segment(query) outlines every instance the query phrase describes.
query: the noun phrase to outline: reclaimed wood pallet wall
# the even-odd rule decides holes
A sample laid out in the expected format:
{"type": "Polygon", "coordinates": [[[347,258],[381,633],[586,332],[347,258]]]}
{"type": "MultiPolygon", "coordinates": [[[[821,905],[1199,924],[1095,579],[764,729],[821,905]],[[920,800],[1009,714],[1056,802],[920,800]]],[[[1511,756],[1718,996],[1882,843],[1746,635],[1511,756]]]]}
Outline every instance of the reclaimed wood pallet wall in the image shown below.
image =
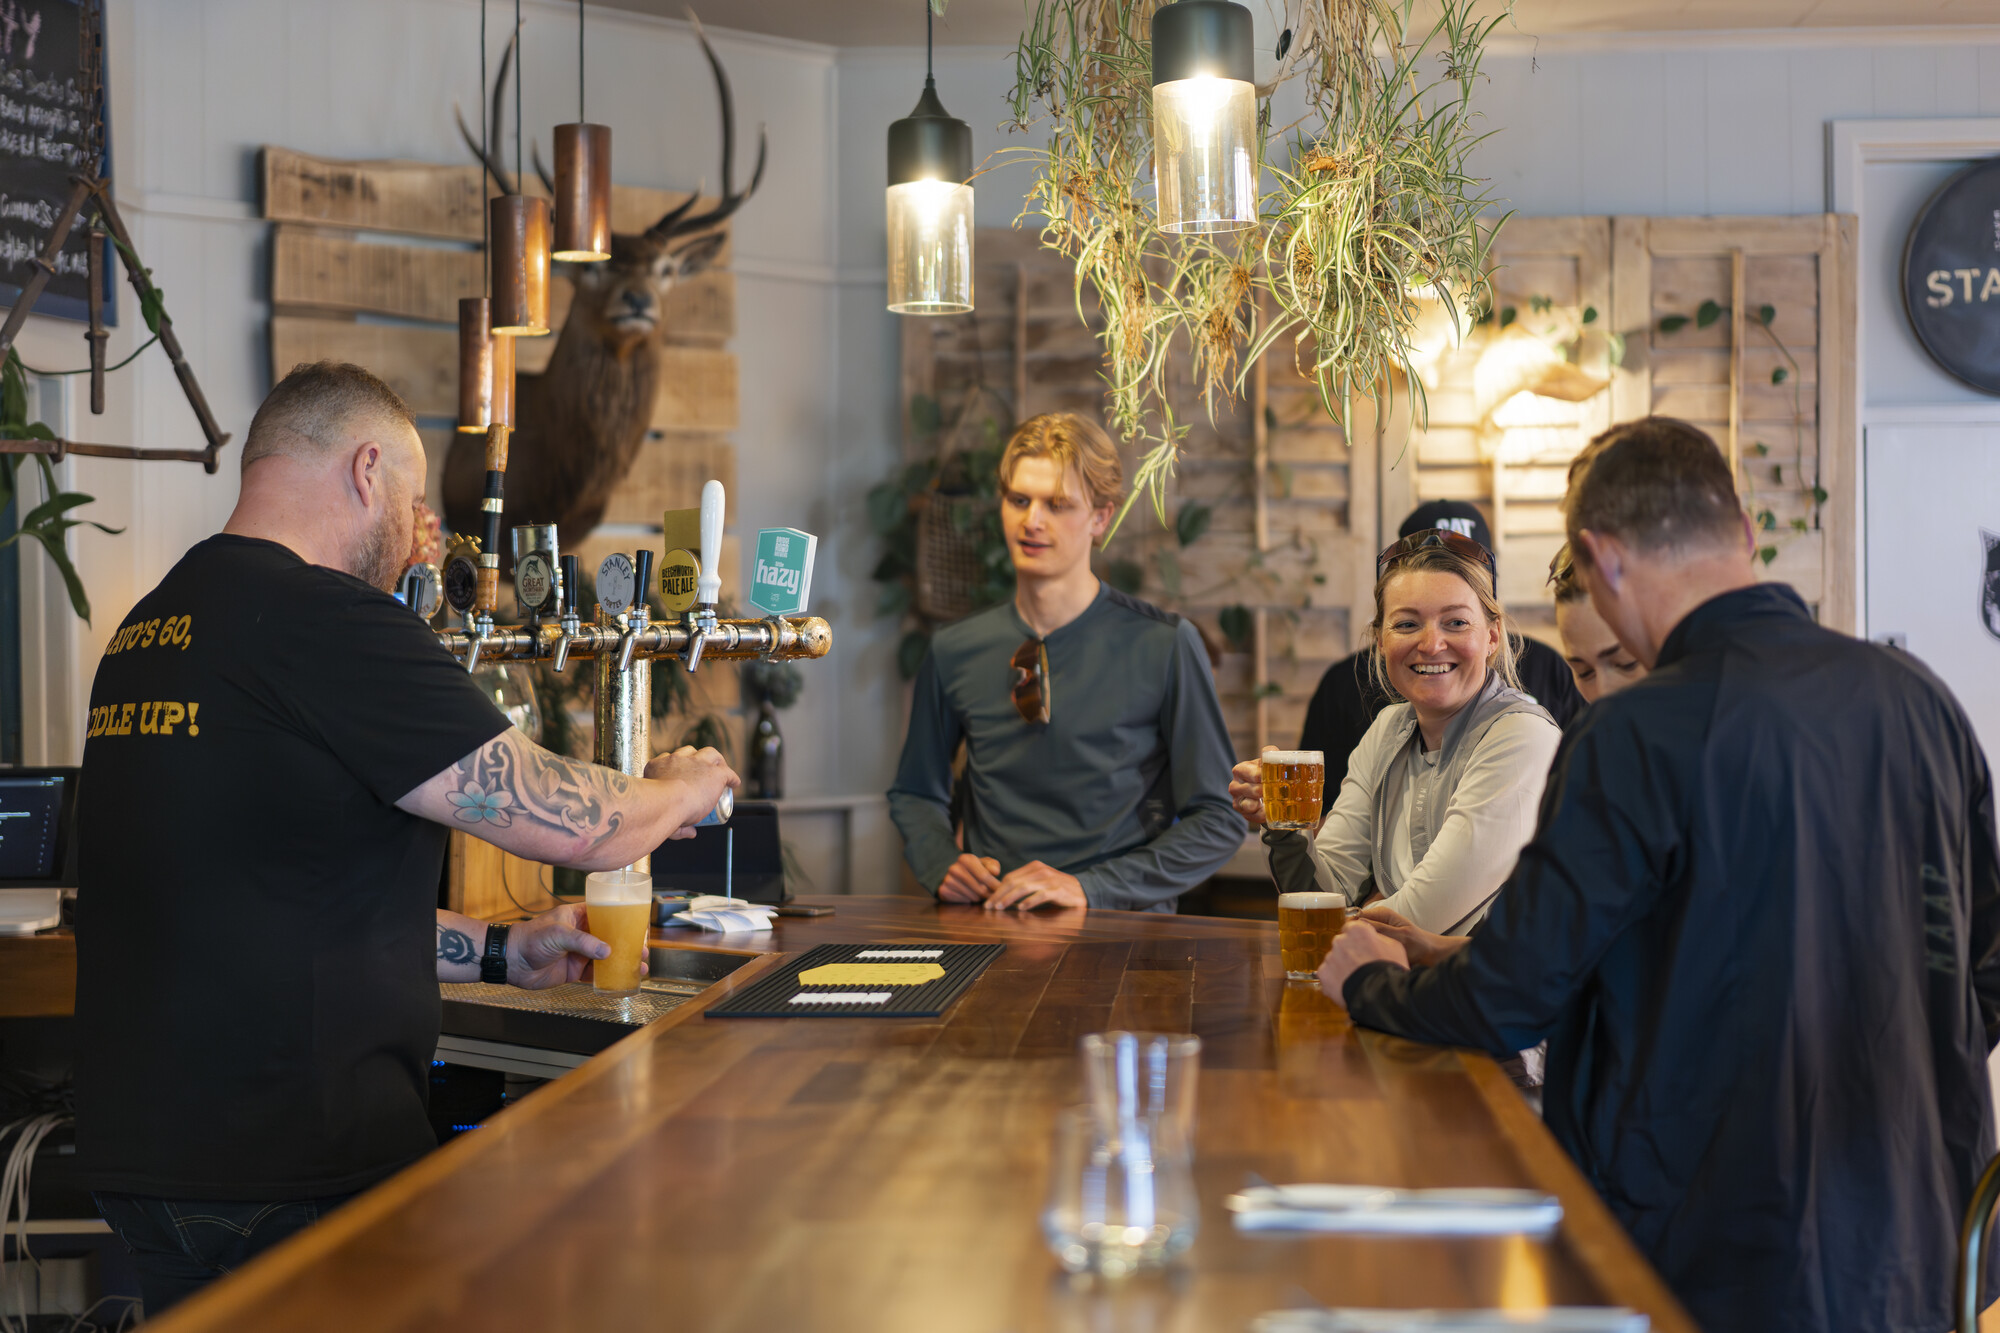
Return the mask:
{"type": "MultiPolygon", "coordinates": [[[[1178,356],[1173,364],[1175,414],[1190,426],[1183,463],[1168,489],[1168,520],[1191,500],[1213,507],[1209,532],[1185,551],[1142,505],[1097,563],[1133,558],[1145,573],[1141,596],[1189,616],[1222,652],[1216,680],[1238,755],[1294,741],[1323,670],[1358,647],[1372,614],[1374,559],[1409,509],[1428,499],[1465,499],[1482,507],[1494,529],[1503,600],[1527,632],[1554,635],[1546,568],[1564,538],[1560,504],[1573,456],[1607,425],[1656,412],[1686,417],[1738,459],[1746,504],[1771,511],[1777,556],[1762,574],[1792,583],[1829,625],[1854,629],[1853,533],[1842,504],[1814,509],[1799,481],[1804,469],[1832,494],[1857,484],[1855,429],[1842,408],[1854,373],[1854,219],[1815,214],[1796,218],[1512,218],[1495,241],[1495,310],[1513,306],[1517,322],[1574,327],[1567,349],[1573,369],[1605,386],[1576,402],[1533,393],[1482,403],[1479,359],[1498,332],[1497,319],[1439,354],[1424,373],[1429,425],[1415,428],[1406,386],[1382,420],[1357,403],[1353,449],[1282,341],[1254,368],[1247,394],[1208,417],[1178,356]],[[1774,307],[1773,331],[1799,366],[1783,386],[1770,383],[1781,356],[1754,323],[1761,305],[1774,307]],[[1231,605],[1252,613],[1249,641],[1230,644],[1219,617],[1231,605]],[[1724,313],[1704,328],[1692,318],[1711,299],[1724,313]],[[1669,334],[1659,320],[1682,313],[1690,320],[1669,334]]],[[[905,458],[926,457],[936,440],[914,428],[908,408],[916,394],[932,396],[949,419],[969,388],[982,381],[1014,407],[1015,418],[1062,409],[1103,419],[1096,313],[1088,301],[1079,320],[1072,267],[1019,230],[980,231],[974,315],[901,321],[905,458]]]]}
{"type": "MultiPolygon", "coordinates": [[[[432,468],[431,503],[456,408],[456,302],[482,291],[482,179],[478,168],[397,161],[334,162],[267,145],[262,154],[263,215],[273,222],[270,349],[273,381],[298,363],[326,358],[353,361],[377,373],[408,401],[423,421],[432,468]]],[[[725,345],[735,333],[735,282],[726,245],[715,267],[673,288],[663,301],[664,378],[652,419],[652,432],[605,516],[605,523],[657,528],[661,510],[697,506],[701,483],[712,476],[734,488],[734,445],[727,437],[738,425],[738,362],[725,345]]],[[[617,185],[613,194],[613,230],[641,231],[686,195],[617,185]]],[[[535,375],[546,368],[557,334],[517,342],[518,372],[535,375]]],[[[560,270],[551,282],[551,328],[560,331],[574,293],[560,270]]]]}
{"type": "Polygon", "coordinates": [[[1761,539],[1777,552],[1761,575],[1792,584],[1830,626],[1855,628],[1854,534],[1844,503],[1815,507],[1808,494],[1814,481],[1834,496],[1858,484],[1856,434],[1843,404],[1854,373],[1854,220],[1830,214],[1795,217],[1632,218],[1588,217],[1512,219],[1495,242],[1495,310],[1511,308],[1520,324],[1555,323],[1581,330],[1572,359],[1579,370],[1609,382],[1606,390],[1578,403],[1532,394],[1499,404],[1480,400],[1479,365],[1496,332],[1489,324],[1439,360],[1431,378],[1429,427],[1409,432],[1410,456],[1385,468],[1384,514],[1398,515],[1422,500],[1451,497],[1480,504],[1494,527],[1504,601],[1530,629],[1546,631],[1550,600],[1545,584],[1548,561],[1564,540],[1560,505],[1570,462],[1592,435],[1613,423],[1656,413],[1684,418],[1712,435],[1736,465],[1747,509],[1771,514],[1761,539]],[[1624,339],[1622,361],[1611,361],[1612,333],[1624,339]],[[1765,305],[1774,313],[1767,332],[1759,317],[1765,305]],[[1706,302],[1714,303],[1710,322],[1698,319],[1706,302]],[[1669,332],[1661,327],[1672,316],[1686,320],[1669,332]]]}

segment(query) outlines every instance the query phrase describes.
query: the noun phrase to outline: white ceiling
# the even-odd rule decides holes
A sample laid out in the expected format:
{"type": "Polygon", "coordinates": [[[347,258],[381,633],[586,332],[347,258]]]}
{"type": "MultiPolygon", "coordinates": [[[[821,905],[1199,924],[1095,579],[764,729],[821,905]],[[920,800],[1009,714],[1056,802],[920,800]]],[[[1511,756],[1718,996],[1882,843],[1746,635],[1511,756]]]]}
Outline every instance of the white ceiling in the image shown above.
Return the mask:
{"type": "MultiPolygon", "coordinates": [[[[2000,23],[2000,0],[1516,0],[1516,25],[1522,34],[1539,36],[1570,33],[1952,25],[2000,23]]],[[[709,25],[837,46],[904,46],[922,43],[924,0],[693,0],[698,14],[709,25]]],[[[1013,45],[1025,23],[1029,0],[948,0],[945,16],[937,21],[937,41],[942,45],[1013,45]]],[[[598,4],[675,18],[683,16],[690,0],[592,0],[598,4]]]]}

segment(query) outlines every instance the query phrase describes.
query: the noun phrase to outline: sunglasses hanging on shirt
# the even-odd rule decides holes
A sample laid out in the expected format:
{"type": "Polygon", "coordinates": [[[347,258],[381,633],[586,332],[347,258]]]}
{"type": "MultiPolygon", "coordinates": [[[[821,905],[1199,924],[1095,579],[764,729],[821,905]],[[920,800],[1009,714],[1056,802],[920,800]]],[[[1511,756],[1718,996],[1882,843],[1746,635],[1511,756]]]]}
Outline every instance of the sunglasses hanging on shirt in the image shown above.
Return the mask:
{"type": "Polygon", "coordinates": [[[1030,637],[1016,650],[1011,660],[1014,677],[1011,693],[1014,705],[1024,722],[1047,724],[1050,720],[1050,684],[1046,644],[1042,639],[1030,637]]]}

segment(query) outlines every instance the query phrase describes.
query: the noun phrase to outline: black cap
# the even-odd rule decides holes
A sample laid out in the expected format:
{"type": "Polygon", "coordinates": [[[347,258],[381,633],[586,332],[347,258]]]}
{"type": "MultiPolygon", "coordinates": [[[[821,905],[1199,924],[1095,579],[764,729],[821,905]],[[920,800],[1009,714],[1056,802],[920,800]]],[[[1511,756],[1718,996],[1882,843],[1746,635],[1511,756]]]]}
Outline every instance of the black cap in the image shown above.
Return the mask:
{"type": "Polygon", "coordinates": [[[1424,503],[1409,514],[1399,528],[1399,537],[1408,537],[1415,533],[1435,529],[1450,531],[1477,541],[1490,552],[1494,549],[1490,528],[1478,508],[1468,502],[1443,500],[1424,503]]]}
{"type": "Polygon", "coordinates": [[[934,80],[927,76],[924,90],[910,116],[891,123],[888,134],[888,184],[892,186],[928,179],[962,183],[973,174],[973,136],[968,123],[950,116],[937,97],[934,80]]]}

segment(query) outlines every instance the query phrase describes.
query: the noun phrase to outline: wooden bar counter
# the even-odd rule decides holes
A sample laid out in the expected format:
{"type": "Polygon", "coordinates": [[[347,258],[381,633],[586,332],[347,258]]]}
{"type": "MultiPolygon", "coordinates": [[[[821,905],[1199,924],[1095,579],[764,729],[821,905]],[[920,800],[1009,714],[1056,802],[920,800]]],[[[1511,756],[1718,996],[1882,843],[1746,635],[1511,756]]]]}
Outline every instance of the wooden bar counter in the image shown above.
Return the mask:
{"type": "Polygon", "coordinates": [[[1310,1305],[1534,1308],[1547,1304],[1627,1304],[1672,1333],[1695,1328],[1490,1059],[1358,1031],[1311,986],[1286,988],[1271,924],[1116,912],[1052,911],[1019,916],[912,899],[838,897],[833,917],[780,920],[770,936],[673,935],[667,942],[769,953],[829,942],[1005,942],[1006,950],[943,1019],[705,1019],[700,1011],[776,965],[760,957],[706,994],[515,1105],[147,1327],[165,1333],[205,1330],[687,1330],[966,1333],[1133,1329],[1160,1333],[1240,1331],[1261,1311],[1310,1305]],[[1079,1034],[1111,1028],[1197,1032],[1203,1039],[1196,1173],[1201,1233],[1175,1271],[1118,1284],[1063,1274],[1038,1231],[1056,1108],[1081,1099],[1075,1047],[1079,1034]],[[1566,1221],[1553,1239],[1281,1237],[1236,1234],[1221,1202],[1253,1173],[1271,1182],[1537,1186],[1561,1197],[1566,1221]]]}

